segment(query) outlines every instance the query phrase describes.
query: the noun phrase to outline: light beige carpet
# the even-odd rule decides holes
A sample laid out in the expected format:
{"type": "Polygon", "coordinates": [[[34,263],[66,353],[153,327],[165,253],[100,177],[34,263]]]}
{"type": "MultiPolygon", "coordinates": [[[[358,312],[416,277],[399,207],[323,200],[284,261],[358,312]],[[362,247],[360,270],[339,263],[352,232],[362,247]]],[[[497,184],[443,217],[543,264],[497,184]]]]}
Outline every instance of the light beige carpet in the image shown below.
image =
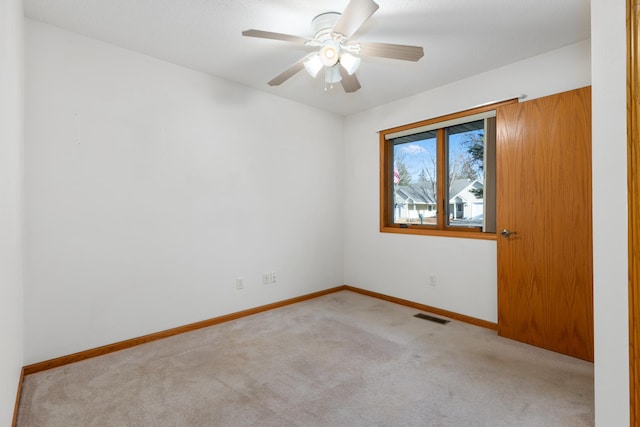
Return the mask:
{"type": "Polygon", "coordinates": [[[17,426],[456,426],[593,426],[593,364],[498,337],[495,332],[454,321],[444,326],[414,317],[416,310],[342,290],[334,294],[25,377],[17,426]]]}

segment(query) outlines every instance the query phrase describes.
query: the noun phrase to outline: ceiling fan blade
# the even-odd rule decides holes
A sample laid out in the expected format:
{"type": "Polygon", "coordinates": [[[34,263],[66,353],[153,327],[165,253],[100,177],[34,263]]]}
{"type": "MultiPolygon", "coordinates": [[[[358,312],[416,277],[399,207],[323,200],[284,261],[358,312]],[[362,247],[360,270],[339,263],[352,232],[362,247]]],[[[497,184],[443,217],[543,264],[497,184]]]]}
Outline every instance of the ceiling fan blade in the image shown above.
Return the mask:
{"type": "Polygon", "coordinates": [[[262,38],[278,40],[297,43],[304,44],[309,40],[305,38],[298,36],[281,33],[272,32],[252,29],[250,29],[242,32],[243,37],[244,36],[262,38]]]}
{"type": "Polygon", "coordinates": [[[278,86],[303,69],[304,69],[304,61],[306,61],[309,55],[307,55],[295,63],[277,76],[268,82],[268,85],[273,86],[278,86]]]}
{"type": "Polygon", "coordinates": [[[384,57],[394,59],[412,61],[416,61],[424,56],[423,48],[418,46],[414,46],[391,44],[367,42],[359,42],[361,49],[360,55],[365,56],[384,57]]]}
{"type": "Polygon", "coordinates": [[[361,86],[355,74],[349,75],[347,71],[340,65],[340,73],[342,78],[341,83],[346,93],[351,93],[355,92],[361,88],[361,86]]]}
{"type": "Polygon", "coordinates": [[[340,34],[344,36],[348,39],[360,28],[379,7],[379,5],[372,0],[351,0],[346,7],[338,21],[335,25],[332,31],[333,34],[340,34]]]}

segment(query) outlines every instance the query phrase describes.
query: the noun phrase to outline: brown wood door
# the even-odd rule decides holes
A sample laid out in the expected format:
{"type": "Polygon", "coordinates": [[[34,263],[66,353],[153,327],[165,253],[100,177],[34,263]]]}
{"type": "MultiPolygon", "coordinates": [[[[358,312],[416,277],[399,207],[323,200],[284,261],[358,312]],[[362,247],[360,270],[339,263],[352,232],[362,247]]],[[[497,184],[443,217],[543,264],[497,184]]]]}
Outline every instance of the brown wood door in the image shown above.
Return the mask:
{"type": "Polygon", "coordinates": [[[593,362],[592,222],[591,187],[591,88],[587,87],[547,97],[498,108],[496,121],[498,270],[498,333],[502,336],[593,362]],[[508,236],[500,235],[503,229],[514,233],[508,236]]]}

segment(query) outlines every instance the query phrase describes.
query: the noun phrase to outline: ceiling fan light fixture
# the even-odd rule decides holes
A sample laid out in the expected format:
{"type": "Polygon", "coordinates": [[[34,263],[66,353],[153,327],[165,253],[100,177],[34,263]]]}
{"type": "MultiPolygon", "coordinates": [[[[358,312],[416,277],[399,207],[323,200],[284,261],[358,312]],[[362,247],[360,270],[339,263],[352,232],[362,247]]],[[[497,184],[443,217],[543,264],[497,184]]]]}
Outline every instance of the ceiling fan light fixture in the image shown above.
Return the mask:
{"type": "Polygon", "coordinates": [[[340,56],[340,63],[345,69],[349,75],[353,75],[358,68],[361,62],[361,58],[352,55],[346,52],[342,52],[340,56]]]}
{"type": "Polygon", "coordinates": [[[314,78],[316,78],[321,69],[324,67],[323,63],[320,58],[318,54],[315,54],[310,57],[304,62],[304,66],[308,73],[314,78]]]}
{"type": "Polygon", "coordinates": [[[331,67],[325,67],[325,83],[330,84],[339,83],[342,79],[342,77],[339,69],[339,65],[335,65],[331,67]]]}
{"type": "Polygon", "coordinates": [[[411,61],[417,61],[425,55],[422,47],[416,46],[369,42],[359,42],[352,38],[378,9],[379,5],[373,0],[349,0],[342,14],[337,12],[329,12],[318,15],[312,20],[312,28],[315,36],[311,39],[304,37],[282,33],[252,29],[242,31],[242,36],[284,41],[306,46],[318,50],[303,57],[268,82],[268,86],[277,86],[286,81],[304,68],[314,79],[324,69],[325,91],[332,87],[334,83],[341,82],[345,93],[354,93],[362,87],[355,74],[361,64],[361,56],[369,56],[411,61]]]}
{"type": "Polygon", "coordinates": [[[333,41],[326,41],[323,45],[319,52],[319,57],[325,67],[332,67],[337,63],[340,58],[340,48],[339,44],[333,41]]]}

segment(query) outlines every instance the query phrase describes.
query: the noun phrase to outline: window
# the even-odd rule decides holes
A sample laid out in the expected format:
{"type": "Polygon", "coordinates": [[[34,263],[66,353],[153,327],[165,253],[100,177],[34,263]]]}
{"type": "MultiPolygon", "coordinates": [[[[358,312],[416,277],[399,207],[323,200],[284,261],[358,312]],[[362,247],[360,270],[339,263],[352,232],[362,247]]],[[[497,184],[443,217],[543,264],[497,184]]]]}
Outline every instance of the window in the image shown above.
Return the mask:
{"type": "Polygon", "coordinates": [[[497,107],[518,101],[512,100],[430,120],[386,130],[380,132],[381,167],[381,232],[445,235],[491,239],[495,237],[495,120],[497,107]]]}

